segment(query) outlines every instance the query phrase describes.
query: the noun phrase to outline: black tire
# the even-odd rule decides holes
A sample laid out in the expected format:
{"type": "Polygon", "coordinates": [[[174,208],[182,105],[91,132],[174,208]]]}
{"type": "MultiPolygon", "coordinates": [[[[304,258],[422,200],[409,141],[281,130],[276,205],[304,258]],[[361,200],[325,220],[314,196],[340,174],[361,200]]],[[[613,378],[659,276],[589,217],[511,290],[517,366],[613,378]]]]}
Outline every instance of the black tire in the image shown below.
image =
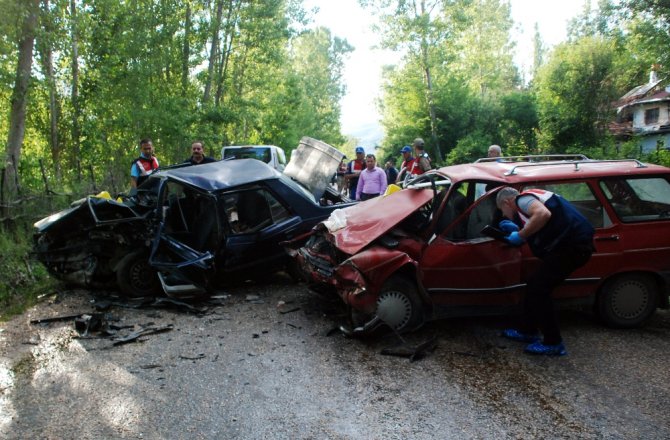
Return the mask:
{"type": "Polygon", "coordinates": [[[130,297],[142,297],[153,296],[159,293],[159,282],[156,271],[149,265],[147,252],[135,252],[125,256],[118,264],[116,272],[116,277],[117,283],[123,295],[130,297]]]}
{"type": "Polygon", "coordinates": [[[417,329],[423,324],[424,318],[422,303],[417,292],[416,286],[411,281],[404,277],[398,276],[393,276],[386,281],[382,287],[377,302],[377,308],[375,312],[378,317],[390,327],[399,332],[408,332],[417,329]]]}
{"type": "Polygon", "coordinates": [[[657,308],[658,294],[657,284],[648,276],[636,274],[620,276],[608,281],[603,287],[599,295],[597,305],[599,316],[608,326],[619,328],[633,328],[641,326],[651,317],[657,308]]]}

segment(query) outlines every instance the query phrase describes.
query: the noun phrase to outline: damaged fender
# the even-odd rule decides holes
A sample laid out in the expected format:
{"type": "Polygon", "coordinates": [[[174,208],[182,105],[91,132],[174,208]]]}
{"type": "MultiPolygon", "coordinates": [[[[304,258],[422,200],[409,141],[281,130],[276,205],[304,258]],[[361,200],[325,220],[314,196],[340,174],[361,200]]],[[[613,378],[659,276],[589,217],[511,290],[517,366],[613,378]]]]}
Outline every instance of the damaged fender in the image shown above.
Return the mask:
{"type": "MultiPolygon", "coordinates": [[[[399,271],[408,271],[410,266],[414,276],[418,281],[418,263],[405,253],[380,247],[373,247],[350,258],[335,269],[334,274],[337,280],[338,291],[344,302],[366,313],[373,313],[376,308],[376,295],[365,295],[368,290],[378,292],[386,280],[393,274],[399,271]]],[[[418,282],[421,295],[427,303],[429,299],[425,294],[418,282]]]]}

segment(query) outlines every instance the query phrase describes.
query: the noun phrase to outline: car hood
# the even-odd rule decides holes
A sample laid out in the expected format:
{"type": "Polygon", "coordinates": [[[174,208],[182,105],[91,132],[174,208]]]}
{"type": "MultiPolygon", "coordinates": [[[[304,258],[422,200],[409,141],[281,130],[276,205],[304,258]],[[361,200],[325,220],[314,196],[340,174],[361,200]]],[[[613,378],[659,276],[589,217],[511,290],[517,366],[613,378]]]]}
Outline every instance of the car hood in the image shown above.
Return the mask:
{"type": "Polygon", "coordinates": [[[378,197],[341,210],[345,213],[346,221],[346,226],[331,233],[335,246],[343,252],[349,255],[353,255],[394,227],[434,197],[433,189],[407,189],[395,192],[385,197],[378,197]]]}
{"type": "Polygon", "coordinates": [[[326,143],[309,137],[303,137],[300,141],[299,145],[291,154],[291,160],[284,170],[284,174],[297,181],[309,190],[317,201],[321,198],[336,172],[339,165],[344,156],[344,154],[326,143]]]}

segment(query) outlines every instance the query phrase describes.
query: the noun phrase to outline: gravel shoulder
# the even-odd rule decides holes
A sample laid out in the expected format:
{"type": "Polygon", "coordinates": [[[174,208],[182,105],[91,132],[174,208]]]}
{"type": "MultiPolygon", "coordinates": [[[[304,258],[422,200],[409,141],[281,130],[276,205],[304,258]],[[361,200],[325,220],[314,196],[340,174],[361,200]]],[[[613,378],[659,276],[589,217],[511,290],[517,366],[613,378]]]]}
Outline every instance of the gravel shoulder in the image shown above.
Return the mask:
{"type": "Polygon", "coordinates": [[[49,298],[22,315],[0,325],[0,438],[215,438],[340,439],[383,438],[387,439],[564,438],[592,439],[670,438],[667,409],[670,405],[670,385],[665,371],[670,360],[670,313],[661,310],[642,330],[616,330],[602,327],[587,313],[569,309],[561,313],[564,337],[570,354],[560,359],[523,355],[521,346],[498,337],[506,318],[453,319],[432,323],[404,338],[410,346],[435,338],[437,347],[424,358],[411,363],[407,358],[381,355],[381,350],[400,342],[392,335],[364,341],[347,339],[332,330],[341,319],[339,301],[326,301],[299,285],[280,280],[273,284],[240,286],[226,292],[219,305],[210,305],[205,313],[196,314],[170,308],[131,308],[112,306],[106,313],[117,326],[172,326],[172,330],[143,336],[141,341],[115,346],[110,338],[81,338],[70,321],[33,325],[31,319],[93,312],[89,291],[68,291],[49,298]]]}

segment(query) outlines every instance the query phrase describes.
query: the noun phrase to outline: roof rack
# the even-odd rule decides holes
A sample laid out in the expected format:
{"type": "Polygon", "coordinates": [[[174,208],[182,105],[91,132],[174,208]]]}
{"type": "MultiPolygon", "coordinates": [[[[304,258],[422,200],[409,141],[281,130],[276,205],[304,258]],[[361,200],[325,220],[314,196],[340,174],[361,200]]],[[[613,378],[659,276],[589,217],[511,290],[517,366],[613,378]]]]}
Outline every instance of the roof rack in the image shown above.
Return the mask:
{"type": "Polygon", "coordinates": [[[527,163],[516,165],[510,170],[504,174],[505,176],[516,175],[517,168],[557,165],[574,165],[574,171],[580,171],[579,164],[611,163],[630,162],[635,163],[636,168],[645,168],[648,166],[636,159],[624,159],[602,160],[597,160],[585,159],[587,160],[566,161],[539,162],[533,163],[527,163]]]}
{"type": "Polygon", "coordinates": [[[589,160],[589,158],[583,154],[544,154],[542,155],[522,155],[514,156],[492,157],[481,158],[475,161],[475,163],[490,162],[500,162],[504,163],[511,162],[540,162],[545,161],[568,160],[589,160]]]}

